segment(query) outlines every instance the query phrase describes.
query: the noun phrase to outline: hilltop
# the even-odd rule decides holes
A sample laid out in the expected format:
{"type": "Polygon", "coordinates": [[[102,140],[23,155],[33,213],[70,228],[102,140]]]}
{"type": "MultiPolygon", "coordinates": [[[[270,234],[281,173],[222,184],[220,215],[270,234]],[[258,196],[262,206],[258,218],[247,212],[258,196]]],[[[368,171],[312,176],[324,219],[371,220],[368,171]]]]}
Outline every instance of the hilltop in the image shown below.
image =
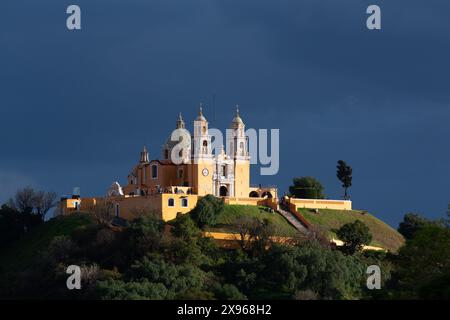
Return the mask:
{"type": "Polygon", "coordinates": [[[282,216],[276,212],[272,211],[272,213],[269,208],[263,206],[241,205],[224,205],[224,210],[218,217],[216,223],[208,228],[211,231],[215,231],[234,232],[234,225],[241,217],[249,217],[256,218],[261,221],[265,219],[275,226],[278,235],[283,236],[294,236],[298,231],[282,216]]]}
{"type": "Polygon", "coordinates": [[[318,210],[308,209],[298,209],[299,213],[303,215],[305,219],[319,230],[325,232],[330,239],[332,238],[337,239],[335,231],[345,224],[360,220],[368,226],[373,237],[373,242],[369,245],[382,247],[391,251],[397,251],[404,243],[404,237],[394,229],[374,216],[365,211],[355,210],[340,210],[322,209],[318,210]]]}

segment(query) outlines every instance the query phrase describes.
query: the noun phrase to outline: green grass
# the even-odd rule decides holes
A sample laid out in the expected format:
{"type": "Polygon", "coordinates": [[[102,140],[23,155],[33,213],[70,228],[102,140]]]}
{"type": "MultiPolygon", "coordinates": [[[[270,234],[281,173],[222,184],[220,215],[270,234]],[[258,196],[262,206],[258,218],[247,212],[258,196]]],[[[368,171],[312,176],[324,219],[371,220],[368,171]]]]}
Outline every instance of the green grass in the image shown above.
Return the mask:
{"type": "Polygon", "coordinates": [[[260,220],[267,219],[276,226],[278,235],[287,236],[293,236],[298,232],[286,219],[276,212],[270,213],[266,207],[253,206],[249,205],[225,205],[223,212],[219,216],[215,225],[208,228],[209,231],[224,232],[236,232],[233,229],[233,225],[238,218],[245,216],[254,217],[260,220]]]}
{"type": "Polygon", "coordinates": [[[339,229],[343,224],[350,223],[356,220],[360,220],[368,226],[372,234],[373,238],[371,245],[382,247],[391,251],[396,251],[404,242],[404,238],[394,229],[382,221],[370,214],[363,211],[349,210],[341,210],[319,209],[318,213],[315,213],[314,210],[306,209],[301,209],[297,210],[306,218],[306,220],[319,229],[325,231],[330,238],[332,237],[337,238],[334,230],[339,229]]]}
{"type": "Polygon", "coordinates": [[[0,265],[2,270],[22,270],[27,268],[31,264],[33,260],[41,251],[45,249],[54,237],[64,235],[70,235],[77,230],[84,228],[94,223],[92,216],[87,214],[78,213],[67,216],[59,217],[50,220],[41,225],[14,243],[9,247],[0,252],[0,265]]]}

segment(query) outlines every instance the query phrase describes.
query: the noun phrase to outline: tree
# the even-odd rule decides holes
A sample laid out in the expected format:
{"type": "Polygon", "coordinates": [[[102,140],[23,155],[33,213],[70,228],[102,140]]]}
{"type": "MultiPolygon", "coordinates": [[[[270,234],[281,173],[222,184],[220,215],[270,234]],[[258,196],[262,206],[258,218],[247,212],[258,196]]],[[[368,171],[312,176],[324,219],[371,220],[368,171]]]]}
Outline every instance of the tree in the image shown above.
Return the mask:
{"type": "Polygon", "coordinates": [[[354,254],[356,252],[361,250],[363,246],[369,244],[372,240],[372,236],[368,227],[364,223],[359,220],[357,220],[352,223],[348,223],[343,225],[336,233],[339,239],[343,241],[344,245],[343,247],[344,251],[350,254],[354,254]]]}
{"type": "Polygon", "coordinates": [[[258,222],[256,218],[248,216],[244,216],[237,218],[234,223],[234,228],[238,235],[239,235],[238,242],[242,250],[247,250],[250,243],[250,238],[252,233],[254,233],[253,230],[257,228],[258,222]]]}
{"type": "Polygon", "coordinates": [[[90,212],[91,212],[95,218],[98,224],[105,226],[110,226],[112,221],[114,217],[113,210],[114,212],[114,205],[111,201],[107,200],[104,200],[99,202],[86,210],[90,212]]]}
{"type": "Polygon", "coordinates": [[[296,198],[313,199],[324,199],[325,197],[323,193],[324,189],[322,185],[318,180],[313,177],[308,177],[293,178],[293,185],[289,187],[290,194],[296,198]]]}
{"type": "Polygon", "coordinates": [[[138,218],[131,222],[130,226],[126,231],[129,248],[129,254],[139,257],[143,256],[148,253],[159,249],[161,245],[163,238],[164,223],[159,219],[155,216],[145,216],[138,218]]]}
{"type": "Polygon", "coordinates": [[[418,214],[414,213],[407,213],[404,217],[402,223],[401,221],[398,228],[398,232],[402,234],[406,239],[411,239],[416,232],[424,227],[428,223],[427,219],[426,219],[418,214]]]}
{"type": "Polygon", "coordinates": [[[407,239],[412,239],[417,232],[427,226],[431,226],[432,225],[444,227],[446,224],[445,220],[430,220],[418,214],[414,213],[406,213],[403,220],[399,225],[398,230],[399,234],[400,233],[407,239]]]}
{"type": "Polygon", "coordinates": [[[24,214],[35,214],[41,217],[42,220],[45,220],[45,217],[49,210],[54,207],[57,203],[57,194],[53,192],[48,192],[40,190],[38,191],[33,189],[33,188],[29,186],[22,189],[17,190],[14,198],[10,199],[8,203],[10,207],[15,209],[24,214]]]}
{"type": "Polygon", "coordinates": [[[350,186],[351,188],[352,182],[352,168],[346,164],[346,162],[342,160],[338,160],[337,171],[337,178],[342,182],[342,186],[344,189],[344,199],[349,199],[347,191],[350,186]]]}
{"type": "Polygon", "coordinates": [[[306,243],[300,246],[274,246],[263,259],[265,269],[261,275],[267,282],[273,282],[275,285],[274,291],[285,292],[289,294],[292,298],[313,299],[357,299],[361,297],[361,285],[364,278],[364,265],[357,256],[343,255],[341,251],[327,249],[310,243],[306,243]]]}
{"type": "Polygon", "coordinates": [[[245,300],[247,299],[245,295],[241,292],[239,290],[235,285],[231,284],[224,284],[223,286],[219,284],[215,291],[215,295],[217,299],[222,300],[245,300]]]}
{"type": "Polygon", "coordinates": [[[207,225],[213,225],[216,221],[217,217],[222,213],[224,207],[224,203],[222,199],[215,197],[212,195],[207,195],[201,198],[197,203],[196,207],[190,213],[192,218],[197,224],[201,228],[207,225]]]}
{"type": "Polygon", "coordinates": [[[17,190],[15,195],[14,198],[9,200],[9,205],[13,208],[21,212],[22,213],[30,213],[34,210],[33,209],[35,198],[35,192],[33,188],[29,186],[22,189],[17,190]]]}
{"type": "Polygon", "coordinates": [[[186,241],[191,240],[200,236],[200,231],[193,220],[191,218],[189,214],[183,214],[185,215],[181,215],[175,219],[172,224],[173,226],[172,232],[175,236],[180,238],[186,241]]]}
{"type": "Polygon", "coordinates": [[[42,216],[42,219],[45,220],[45,217],[49,210],[54,207],[57,203],[57,194],[53,192],[37,191],[34,195],[33,205],[35,209],[37,214],[42,216]]]}
{"type": "Polygon", "coordinates": [[[20,212],[12,208],[7,205],[3,205],[0,209],[0,249],[5,247],[19,238],[23,234],[24,230],[24,222],[22,218],[24,216],[20,212]]]}
{"type": "Polygon", "coordinates": [[[407,240],[405,244],[399,251],[398,257],[396,259],[396,276],[397,282],[395,286],[398,291],[397,294],[400,298],[417,299],[450,299],[450,229],[442,225],[426,225],[415,232],[413,238],[407,240]]]}

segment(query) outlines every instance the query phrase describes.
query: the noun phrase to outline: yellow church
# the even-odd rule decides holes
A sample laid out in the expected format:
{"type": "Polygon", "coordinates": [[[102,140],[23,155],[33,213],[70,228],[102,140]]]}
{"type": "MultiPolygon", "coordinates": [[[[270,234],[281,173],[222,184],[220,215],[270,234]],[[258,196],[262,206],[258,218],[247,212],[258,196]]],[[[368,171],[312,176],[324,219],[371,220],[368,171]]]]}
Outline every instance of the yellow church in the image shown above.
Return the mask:
{"type": "MultiPolygon", "coordinates": [[[[174,162],[172,155],[179,141],[173,141],[170,136],[162,147],[160,159],[151,159],[149,151],[144,147],[140,154],[139,162],[132,168],[127,177],[126,184],[122,187],[118,182],[114,182],[108,190],[106,196],[94,198],[81,198],[77,195],[62,200],[60,206],[60,213],[65,214],[78,210],[91,210],[100,204],[109,203],[115,216],[126,219],[131,219],[150,212],[157,214],[165,221],[173,220],[177,215],[186,213],[193,209],[200,197],[210,194],[224,199],[226,204],[264,205],[276,209],[278,202],[277,188],[251,187],[250,182],[250,158],[248,148],[248,138],[245,133],[245,125],[237,108],[229,128],[232,134],[227,136],[226,141],[227,151],[222,147],[220,151],[213,152],[208,122],[200,106],[198,114],[193,123],[193,134],[189,133],[191,137],[190,144],[176,151],[181,161],[174,162]]],[[[180,113],[176,123],[175,129],[188,130],[180,113]]]]}

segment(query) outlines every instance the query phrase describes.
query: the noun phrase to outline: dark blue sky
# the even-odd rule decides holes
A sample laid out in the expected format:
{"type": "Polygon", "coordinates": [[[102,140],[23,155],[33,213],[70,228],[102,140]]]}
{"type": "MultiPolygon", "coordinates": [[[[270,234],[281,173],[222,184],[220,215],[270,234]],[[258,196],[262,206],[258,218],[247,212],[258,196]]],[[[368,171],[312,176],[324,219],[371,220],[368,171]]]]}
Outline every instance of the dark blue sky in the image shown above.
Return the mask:
{"type": "Polygon", "coordinates": [[[350,190],[355,208],[366,209],[395,227],[406,212],[415,211],[434,218],[443,216],[450,201],[450,94],[449,85],[450,63],[450,2],[438,0],[417,1],[311,0],[197,0],[41,1],[1,0],[0,5],[0,201],[6,200],[19,187],[30,185],[69,194],[73,186],[80,186],[83,196],[103,195],[107,187],[115,180],[122,182],[139,157],[142,146],[147,145],[152,158],[160,157],[160,147],[175,124],[177,115],[181,110],[190,127],[200,101],[206,103],[205,114],[213,127],[226,128],[232,119],[235,103],[239,104],[247,128],[280,128],[281,144],[281,169],[277,176],[261,178],[253,167],[252,183],[277,184],[282,194],[294,176],[313,175],[323,182],[329,198],[340,197],[343,192],[335,176],[335,166],[338,159],[345,159],[354,169],[354,185],[350,190]],[[82,10],[82,30],[73,32],[65,29],[66,9],[69,4],[79,4],[82,10]],[[382,31],[370,31],[365,28],[366,9],[369,4],[378,4],[382,10],[382,31]],[[216,97],[215,111],[211,107],[213,93],[216,97]]]}

